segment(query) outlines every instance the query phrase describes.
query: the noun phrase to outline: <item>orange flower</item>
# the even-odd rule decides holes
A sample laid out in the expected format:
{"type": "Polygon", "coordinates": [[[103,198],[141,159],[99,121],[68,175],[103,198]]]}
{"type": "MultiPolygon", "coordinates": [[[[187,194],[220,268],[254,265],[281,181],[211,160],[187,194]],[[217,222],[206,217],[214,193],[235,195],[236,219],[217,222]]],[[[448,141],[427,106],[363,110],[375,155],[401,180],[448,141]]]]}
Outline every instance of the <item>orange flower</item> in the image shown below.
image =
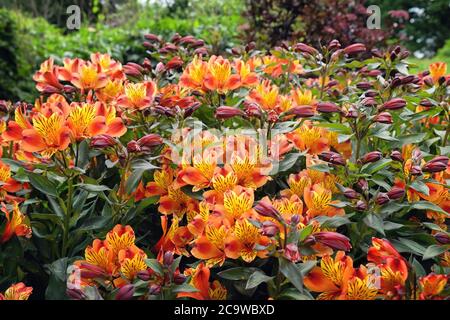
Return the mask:
{"type": "Polygon", "coordinates": [[[230,61],[220,56],[216,56],[212,55],[208,62],[208,71],[204,78],[204,87],[212,91],[216,91],[221,94],[226,93],[231,90],[237,89],[241,85],[240,78],[239,74],[232,74],[232,69],[230,61]]]}
{"type": "Polygon", "coordinates": [[[346,214],[342,208],[338,208],[332,205],[340,202],[336,200],[334,202],[332,199],[332,192],[324,187],[320,184],[316,184],[311,187],[305,187],[304,192],[304,201],[308,209],[306,214],[312,217],[321,215],[328,216],[340,216],[346,214]]]}
{"type": "Polygon", "coordinates": [[[58,81],[59,74],[58,67],[54,65],[54,59],[50,58],[43,62],[40,66],[40,70],[34,74],[33,79],[36,83],[36,87],[39,92],[57,92],[63,89],[63,85],[58,81]]]}
{"type": "Polygon", "coordinates": [[[71,106],[72,109],[69,114],[67,120],[67,125],[70,129],[72,134],[72,138],[77,141],[87,138],[102,134],[109,135],[115,137],[123,135],[127,129],[124,125],[121,118],[115,116],[115,111],[114,107],[108,107],[104,104],[100,102],[96,102],[95,104],[85,103],[72,103],[71,106]]]}
{"type": "Polygon", "coordinates": [[[278,106],[280,97],[279,94],[279,88],[275,85],[271,84],[270,80],[264,80],[257,85],[249,94],[248,99],[250,102],[254,102],[261,106],[262,109],[267,110],[274,110],[278,106]]]}
{"type": "Polygon", "coordinates": [[[435,274],[433,273],[419,279],[420,290],[419,299],[422,300],[441,300],[445,298],[445,296],[441,295],[442,291],[443,291],[447,284],[448,276],[443,274],[435,274]]]}
{"type": "Polygon", "coordinates": [[[118,105],[127,109],[136,110],[141,110],[146,108],[150,106],[153,102],[157,92],[157,87],[155,82],[151,81],[147,81],[139,83],[130,83],[126,84],[124,90],[124,94],[119,97],[117,103],[118,105]]]}
{"type": "Polygon", "coordinates": [[[11,172],[10,167],[1,161],[0,162],[0,184],[1,182],[0,189],[0,199],[4,199],[8,195],[5,193],[14,193],[22,189],[22,184],[17,181],[11,177],[11,172]]]}
{"type": "Polygon", "coordinates": [[[196,268],[192,268],[188,269],[184,272],[186,276],[191,276],[190,284],[198,290],[198,292],[182,292],[177,295],[178,298],[185,297],[192,298],[198,300],[225,300],[227,295],[227,289],[223,286],[216,280],[211,283],[209,282],[210,274],[210,269],[201,262],[196,268]]]}
{"type": "Polygon", "coordinates": [[[445,75],[447,71],[447,64],[443,62],[437,62],[430,64],[429,69],[431,78],[432,78],[434,83],[437,83],[439,79],[445,75]]]}
{"type": "Polygon", "coordinates": [[[142,250],[137,248],[134,244],[128,248],[120,250],[118,254],[118,259],[120,266],[119,270],[121,274],[129,280],[135,279],[136,275],[141,271],[147,270],[147,266],[144,259],[147,259],[147,255],[142,250]]]}
{"type": "Polygon", "coordinates": [[[294,131],[287,134],[286,135],[295,145],[298,149],[302,151],[306,151],[312,155],[317,155],[325,151],[329,151],[329,140],[327,135],[327,131],[323,128],[317,127],[309,123],[310,124],[305,124],[294,131]]]}
{"type": "Polygon", "coordinates": [[[2,203],[1,211],[5,214],[6,218],[6,225],[0,238],[0,244],[4,243],[10,239],[14,235],[19,237],[23,237],[30,238],[32,232],[29,224],[25,221],[25,217],[19,208],[17,202],[13,202],[13,206],[12,211],[8,210],[8,209],[4,203],[2,203]]]}
{"type": "Polygon", "coordinates": [[[202,61],[200,56],[195,56],[192,61],[188,64],[180,78],[179,85],[187,87],[194,90],[204,90],[204,80],[208,71],[208,63],[202,61]]]}
{"type": "Polygon", "coordinates": [[[119,80],[125,80],[125,75],[122,68],[122,64],[115,60],[113,60],[109,54],[102,54],[97,52],[90,55],[90,59],[95,65],[99,67],[100,71],[101,72],[107,75],[110,79],[114,80],[118,79],[119,80]]]}
{"type": "Polygon", "coordinates": [[[234,61],[234,65],[236,69],[240,76],[241,85],[244,86],[251,87],[257,84],[258,82],[258,74],[254,73],[250,64],[239,59],[235,59],[234,61]]]}
{"type": "Polygon", "coordinates": [[[28,300],[28,299],[34,289],[31,287],[26,287],[25,283],[20,282],[12,285],[6,290],[4,294],[0,294],[0,300],[28,300]]]}
{"type": "Polygon", "coordinates": [[[79,89],[83,90],[87,90],[91,89],[95,90],[103,88],[107,83],[108,79],[106,74],[103,73],[100,66],[96,65],[91,62],[83,62],[78,67],[78,69],[72,75],[70,80],[73,85],[79,89]]]}
{"type": "Polygon", "coordinates": [[[386,263],[386,258],[394,258],[404,262],[404,266],[401,266],[403,270],[407,269],[406,261],[400,254],[392,245],[388,240],[376,238],[374,236],[372,239],[372,247],[369,248],[367,255],[367,260],[378,264],[382,264],[386,263]]]}
{"type": "Polygon", "coordinates": [[[22,145],[23,150],[29,152],[40,152],[44,157],[48,158],[52,156],[55,152],[64,150],[70,145],[70,130],[65,124],[65,120],[63,116],[54,112],[53,114],[48,117],[41,114],[36,115],[33,119],[33,127],[30,129],[26,129],[22,131],[23,138],[22,145]]]}
{"type": "Polygon", "coordinates": [[[370,279],[363,268],[356,273],[353,267],[353,260],[342,251],[338,251],[334,259],[327,255],[322,258],[320,267],[314,267],[304,279],[305,286],[310,290],[316,292],[322,292],[316,299],[323,300],[371,300],[375,298],[377,294],[377,289],[370,284],[370,279]]]}

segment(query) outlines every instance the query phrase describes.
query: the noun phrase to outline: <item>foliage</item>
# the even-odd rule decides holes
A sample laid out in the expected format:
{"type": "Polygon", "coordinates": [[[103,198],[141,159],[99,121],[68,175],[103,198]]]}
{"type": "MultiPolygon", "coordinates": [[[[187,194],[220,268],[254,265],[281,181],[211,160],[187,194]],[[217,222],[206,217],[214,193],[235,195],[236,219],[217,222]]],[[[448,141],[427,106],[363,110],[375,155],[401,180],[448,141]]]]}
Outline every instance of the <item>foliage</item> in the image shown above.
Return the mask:
{"type": "Polygon", "coordinates": [[[0,299],[64,299],[269,299],[448,299],[449,244],[448,223],[450,195],[448,191],[450,122],[450,78],[443,63],[432,64],[427,73],[409,74],[408,53],[399,47],[370,54],[361,42],[344,47],[336,40],[318,49],[301,43],[275,49],[268,55],[248,46],[233,51],[234,57],[212,56],[203,41],[195,37],[176,35],[167,40],[151,33],[145,35],[148,58],[141,64],[130,62],[124,65],[107,54],[92,53],[88,58],[64,59],[62,63],[47,58],[33,77],[40,97],[34,104],[2,102],[2,159],[0,165],[1,212],[0,217],[0,299]]]}
{"type": "Polygon", "coordinates": [[[246,9],[244,13],[247,20],[247,25],[244,31],[247,41],[257,41],[259,46],[265,45],[269,47],[278,45],[283,41],[304,41],[316,45],[325,43],[337,38],[344,46],[358,41],[363,42],[370,48],[375,46],[380,47],[385,46],[393,41],[398,32],[403,26],[402,19],[394,20],[390,17],[384,20],[383,29],[368,29],[366,25],[369,15],[366,10],[366,0],[360,0],[307,1],[301,0],[289,1],[281,0],[266,0],[262,1],[246,1],[246,9]]]}
{"type": "Polygon", "coordinates": [[[413,51],[419,51],[427,57],[431,57],[436,53],[438,49],[442,47],[449,37],[450,31],[450,23],[448,19],[450,12],[449,4],[447,0],[435,0],[431,1],[425,0],[412,1],[404,0],[384,0],[380,1],[367,1],[372,4],[380,6],[382,15],[387,16],[389,11],[394,10],[407,10],[410,16],[408,21],[405,25],[405,31],[407,36],[404,40],[404,44],[408,46],[413,51]]]}

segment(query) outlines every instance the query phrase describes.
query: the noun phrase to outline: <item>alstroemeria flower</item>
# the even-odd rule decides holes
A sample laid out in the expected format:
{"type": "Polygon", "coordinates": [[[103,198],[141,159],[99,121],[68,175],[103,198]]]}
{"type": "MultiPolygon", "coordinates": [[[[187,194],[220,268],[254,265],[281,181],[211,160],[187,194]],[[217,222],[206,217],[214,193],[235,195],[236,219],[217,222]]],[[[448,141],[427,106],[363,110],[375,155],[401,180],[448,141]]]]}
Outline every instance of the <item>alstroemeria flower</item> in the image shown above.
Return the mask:
{"type": "Polygon", "coordinates": [[[10,286],[4,293],[4,294],[0,293],[0,300],[28,300],[28,299],[31,294],[33,290],[33,288],[31,287],[27,287],[24,283],[20,282],[10,286]]]}

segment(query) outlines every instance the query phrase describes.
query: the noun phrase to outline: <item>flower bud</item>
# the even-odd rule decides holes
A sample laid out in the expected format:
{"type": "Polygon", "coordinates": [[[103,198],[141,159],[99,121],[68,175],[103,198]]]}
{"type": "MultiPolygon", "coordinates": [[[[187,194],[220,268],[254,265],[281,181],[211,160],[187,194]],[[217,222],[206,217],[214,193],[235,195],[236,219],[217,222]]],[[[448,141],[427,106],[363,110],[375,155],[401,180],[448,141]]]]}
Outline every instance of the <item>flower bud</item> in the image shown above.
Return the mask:
{"type": "Polygon", "coordinates": [[[152,149],[150,148],[161,145],[163,143],[163,139],[157,134],[148,134],[138,140],[137,142],[139,146],[143,152],[148,152],[152,149]]]}
{"type": "Polygon", "coordinates": [[[122,286],[118,291],[115,297],[115,300],[130,300],[133,296],[135,290],[133,285],[132,284],[129,284],[122,286]]]}
{"type": "Polygon", "coordinates": [[[378,96],[379,95],[377,91],[373,90],[367,90],[364,94],[365,97],[369,97],[373,98],[378,96]]]}
{"type": "Polygon", "coordinates": [[[402,85],[405,85],[411,83],[415,81],[416,76],[412,75],[407,75],[409,76],[402,77],[401,80],[402,85]]]}
{"type": "Polygon", "coordinates": [[[77,288],[67,288],[66,291],[66,295],[70,298],[74,300],[82,300],[86,299],[86,294],[85,296],[84,292],[77,288]]]}
{"type": "Polygon", "coordinates": [[[151,275],[148,270],[142,270],[144,271],[139,271],[137,275],[138,278],[143,281],[147,281],[150,280],[151,276],[151,275]]]}
{"type": "Polygon", "coordinates": [[[168,267],[169,266],[171,266],[174,260],[173,252],[169,251],[168,251],[164,253],[163,258],[163,264],[168,267]]]}
{"type": "Polygon", "coordinates": [[[101,149],[114,146],[117,142],[114,138],[108,135],[97,135],[99,136],[95,136],[91,139],[90,146],[92,148],[97,148],[101,149]]]}
{"type": "Polygon", "coordinates": [[[148,34],[144,35],[144,38],[152,42],[160,42],[161,40],[157,35],[153,34],[148,34]]]}
{"type": "Polygon", "coordinates": [[[355,210],[360,211],[358,212],[362,212],[368,209],[367,205],[365,201],[360,200],[356,202],[355,210]]]}
{"type": "Polygon", "coordinates": [[[433,81],[431,77],[425,77],[423,80],[425,84],[429,87],[432,87],[434,85],[433,81]]]}
{"type": "Polygon", "coordinates": [[[398,87],[402,85],[402,80],[399,78],[397,77],[392,80],[390,85],[393,89],[398,87]]]}
{"type": "Polygon", "coordinates": [[[306,118],[314,116],[314,111],[312,107],[313,106],[306,105],[302,105],[300,106],[296,106],[292,108],[287,112],[290,114],[292,114],[302,118],[306,118]]]}
{"type": "Polygon", "coordinates": [[[320,102],[318,103],[317,104],[317,111],[324,113],[329,113],[340,112],[341,110],[337,105],[331,102],[320,102]]]}
{"type": "Polygon", "coordinates": [[[266,217],[270,217],[276,219],[277,219],[280,217],[280,213],[273,207],[273,205],[267,202],[263,201],[259,201],[254,208],[255,211],[260,215],[266,217]]]}
{"type": "Polygon", "coordinates": [[[87,279],[100,278],[106,276],[106,273],[104,269],[94,265],[84,262],[83,261],[80,265],[80,276],[87,279]]]}
{"type": "Polygon", "coordinates": [[[137,141],[133,140],[127,144],[127,151],[130,153],[136,153],[141,152],[141,149],[137,141]]]}
{"type": "Polygon", "coordinates": [[[233,107],[227,106],[221,106],[217,108],[215,114],[218,119],[228,119],[236,116],[240,116],[244,115],[244,113],[241,109],[233,107]]]}
{"type": "Polygon", "coordinates": [[[422,170],[419,165],[415,165],[413,166],[412,166],[410,170],[410,174],[414,176],[419,176],[423,174],[422,170]]]}
{"type": "Polygon", "coordinates": [[[285,249],[284,256],[289,260],[295,263],[296,262],[300,260],[300,255],[297,244],[293,243],[291,243],[287,245],[285,249]]]}
{"type": "Polygon", "coordinates": [[[367,76],[372,77],[377,77],[383,73],[379,70],[375,69],[376,70],[370,70],[367,74],[367,76]]]}
{"type": "Polygon", "coordinates": [[[375,99],[371,97],[368,97],[364,98],[361,102],[364,106],[369,107],[377,106],[376,105],[377,103],[375,99]]]}
{"type": "Polygon", "coordinates": [[[344,48],[343,50],[345,54],[350,55],[355,55],[366,51],[366,48],[364,44],[360,43],[355,43],[344,48]]]}
{"type": "Polygon", "coordinates": [[[183,66],[183,61],[180,57],[176,56],[175,55],[165,66],[166,70],[177,69],[183,66]]]}
{"type": "Polygon", "coordinates": [[[204,56],[208,54],[208,52],[207,48],[203,47],[199,47],[201,48],[197,48],[194,52],[193,54],[196,55],[204,56]]]}
{"type": "Polygon", "coordinates": [[[346,163],[345,159],[339,153],[330,151],[325,151],[318,155],[319,159],[335,165],[345,165],[346,163]]]}
{"type": "Polygon", "coordinates": [[[201,104],[200,102],[196,102],[192,104],[188,107],[189,108],[184,109],[184,118],[186,118],[192,115],[196,110],[200,108],[201,104]]]}
{"type": "Polygon", "coordinates": [[[401,152],[400,152],[396,150],[395,150],[391,152],[390,157],[392,160],[400,162],[403,162],[404,160],[402,156],[401,152]]]}
{"type": "Polygon", "coordinates": [[[386,109],[391,110],[395,110],[403,108],[406,106],[406,102],[404,99],[400,98],[396,98],[392,99],[383,104],[384,105],[380,108],[383,110],[386,109]]]}
{"type": "Polygon", "coordinates": [[[352,247],[350,243],[349,238],[339,233],[335,232],[318,232],[311,235],[314,237],[315,241],[331,248],[335,250],[338,250],[349,251],[352,247]]]}
{"type": "Polygon", "coordinates": [[[447,233],[441,232],[436,232],[438,233],[434,234],[434,237],[436,240],[438,242],[445,245],[450,243],[450,237],[447,233]]]}
{"type": "Polygon", "coordinates": [[[149,291],[149,295],[156,295],[160,294],[161,290],[161,286],[159,285],[154,284],[150,286],[149,291]]]}
{"type": "Polygon", "coordinates": [[[253,42],[249,42],[245,47],[245,50],[247,53],[255,49],[256,47],[256,43],[252,41],[253,42]]]}
{"type": "Polygon", "coordinates": [[[360,195],[361,194],[357,193],[354,189],[349,188],[345,188],[344,192],[343,193],[344,196],[349,199],[358,199],[360,195]]]}
{"type": "Polygon", "coordinates": [[[424,107],[433,107],[435,106],[430,100],[426,99],[422,99],[419,104],[424,107]]]}
{"type": "Polygon", "coordinates": [[[257,118],[261,117],[262,113],[261,109],[257,104],[248,102],[246,102],[248,101],[244,102],[244,110],[247,117],[257,117],[257,118]]]}
{"type": "Polygon", "coordinates": [[[367,191],[369,187],[368,184],[367,180],[360,178],[357,183],[356,183],[354,187],[358,192],[363,193],[367,191]]]}
{"type": "Polygon", "coordinates": [[[378,114],[377,114],[374,119],[375,122],[386,124],[392,124],[393,122],[391,114],[387,112],[382,112],[378,114]]]}
{"type": "Polygon", "coordinates": [[[388,196],[390,200],[395,200],[399,199],[403,197],[405,193],[405,190],[402,188],[394,186],[395,187],[392,187],[390,191],[387,192],[387,196],[388,196]]]}
{"type": "Polygon", "coordinates": [[[301,220],[301,218],[299,214],[294,214],[293,216],[292,214],[290,221],[293,226],[295,226],[299,224],[301,220]]]}
{"type": "Polygon", "coordinates": [[[314,56],[318,54],[318,51],[314,48],[303,43],[298,43],[294,46],[294,50],[298,52],[305,53],[306,53],[310,55],[314,56]]]}
{"type": "Polygon", "coordinates": [[[338,49],[341,48],[341,45],[339,41],[335,39],[331,40],[328,46],[328,50],[330,51],[333,51],[338,49]]]}
{"type": "Polygon", "coordinates": [[[179,285],[184,283],[185,282],[187,277],[183,274],[182,274],[179,273],[174,275],[174,280],[173,278],[174,283],[179,285]]]}
{"type": "Polygon", "coordinates": [[[378,205],[381,205],[386,204],[390,200],[388,195],[385,193],[379,193],[376,198],[375,201],[378,205]]]}
{"type": "Polygon", "coordinates": [[[262,224],[261,231],[262,229],[262,234],[269,237],[272,237],[278,234],[279,230],[278,225],[271,221],[264,221],[262,224]]]}
{"type": "Polygon", "coordinates": [[[372,88],[372,84],[369,82],[361,82],[357,84],[356,83],[356,87],[361,90],[367,90],[372,88]]]}
{"type": "Polygon", "coordinates": [[[382,157],[382,153],[378,151],[372,151],[362,156],[361,161],[363,164],[375,162],[381,159],[382,157]]]}
{"type": "Polygon", "coordinates": [[[445,156],[438,156],[429,161],[422,167],[422,171],[431,173],[440,172],[446,170],[448,166],[449,158],[445,156]]]}

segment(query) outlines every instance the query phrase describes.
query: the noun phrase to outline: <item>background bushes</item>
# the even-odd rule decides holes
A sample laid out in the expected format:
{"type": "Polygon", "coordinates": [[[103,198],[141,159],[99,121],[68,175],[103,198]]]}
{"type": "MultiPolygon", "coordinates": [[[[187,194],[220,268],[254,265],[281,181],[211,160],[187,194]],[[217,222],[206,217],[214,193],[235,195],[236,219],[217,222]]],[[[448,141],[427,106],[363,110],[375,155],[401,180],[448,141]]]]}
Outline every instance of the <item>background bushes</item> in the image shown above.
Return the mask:
{"type": "MultiPolygon", "coordinates": [[[[320,0],[315,1],[297,0],[193,0],[153,1],[146,7],[141,6],[142,1],[109,0],[105,1],[95,0],[52,1],[48,0],[0,0],[0,39],[0,99],[32,101],[37,97],[31,77],[41,62],[51,56],[58,62],[64,57],[80,57],[86,59],[91,52],[105,52],[124,62],[130,61],[139,62],[147,55],[141,41],[145,33],[155,33],[167,38],[177,32],[183,35],[191,34],[202,39],[211,46],[211,52],[218,54],[246,41],[256,41],[259,48],[269,48],[286,40],[294,42],[302,41],[316,45],[337,38],[344,45],[361,40],[368,45],[387,46],[400,41],[420,57],[430,58],[437,53],[435,59],[449,61],[450,43],[443,47],[450,34],[450,9],[448,0],[419,1],[397,0],[320,0]],[[69,3],[81,5],[83,17],[81,30],[69,32],[65,27],[67,15],[65,11],[69,3]],[[365,26],[367,15],[364,8],[374,3],[381,7],[383,30],[367,30],[365,26]],[[392,10],[407,10],[410,20],[391,18],[392,10]]],[[[423,70],[431,60],[412,59],[423,70]]]]}

